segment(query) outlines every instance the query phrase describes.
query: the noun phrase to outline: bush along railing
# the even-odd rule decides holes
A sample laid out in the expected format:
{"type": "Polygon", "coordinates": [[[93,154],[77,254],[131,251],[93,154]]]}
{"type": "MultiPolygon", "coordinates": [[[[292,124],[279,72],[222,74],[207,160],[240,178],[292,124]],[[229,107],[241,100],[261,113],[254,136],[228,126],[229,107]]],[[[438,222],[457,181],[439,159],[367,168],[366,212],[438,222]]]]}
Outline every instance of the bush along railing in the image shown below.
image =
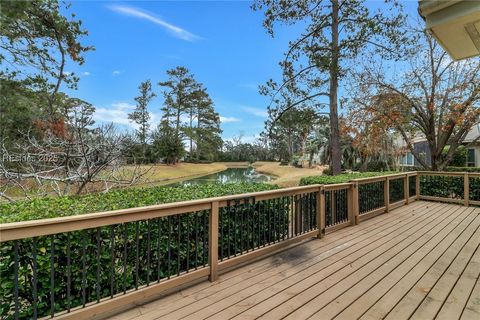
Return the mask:
{"type": "Polygon", "coordinates": [[[2,281],[0,288],[0,318],[5,319],[56,317],[66,319],[84,319],[117,312],[133,304],[144,302],[159,293],[207,277],[214,282],[221,271],[266,255],[314,236],[320,238],[339,229],[353,225],[418,199],[438,201],[456,202],[466,205],[480,205],[480,173],[407,172],[399,174],[358,179],[345,183],[325,185],[312,185],[229,196],[157,205],[153,206],[41,220],[0,224],[0,270],[2,281]]]}
{"type": "Polygon", "coordinates": [[[466,205],[480,205],[480,173],[464,172],[442,172],[418,171],[420,188],[418,199],[458,203],[466,205]]]}

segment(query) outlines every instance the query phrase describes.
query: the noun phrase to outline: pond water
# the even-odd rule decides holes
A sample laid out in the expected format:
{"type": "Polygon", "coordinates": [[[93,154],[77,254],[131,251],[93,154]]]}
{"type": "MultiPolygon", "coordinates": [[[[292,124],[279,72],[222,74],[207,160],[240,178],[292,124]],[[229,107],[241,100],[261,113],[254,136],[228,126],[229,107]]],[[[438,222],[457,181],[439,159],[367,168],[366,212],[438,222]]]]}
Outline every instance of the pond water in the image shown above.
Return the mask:
{"type": "Polygon", "coordinates": [[[258,173],[252,166],[247,168],[229,168],[223,171],[216,173],[200,177],[171,184],[168,186],[186,186],[203,184],[212,183],[227,183],[250,182],[266,182],[272,180],[270,176],[258,173]]]}

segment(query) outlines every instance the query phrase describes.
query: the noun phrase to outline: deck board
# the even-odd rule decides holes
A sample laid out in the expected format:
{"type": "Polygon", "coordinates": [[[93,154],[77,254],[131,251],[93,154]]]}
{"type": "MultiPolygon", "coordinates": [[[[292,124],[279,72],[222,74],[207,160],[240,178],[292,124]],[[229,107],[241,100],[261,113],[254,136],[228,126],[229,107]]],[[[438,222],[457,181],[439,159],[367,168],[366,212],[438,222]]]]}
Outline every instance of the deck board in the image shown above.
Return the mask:
{"type": "Polygon", "coordinates": [[[201,282],[116,315],[110,320],[187,319],[306,319],[380,319],[385,317],[393,319],[473,319],[477,319],[480,312],[480,248],[480,208],[422,201],[416,201],[409,205],[398,208],[357,225],[331,233],[327,237],[306,242],[282,252],[222,274],[216,283],[201,282]]]}

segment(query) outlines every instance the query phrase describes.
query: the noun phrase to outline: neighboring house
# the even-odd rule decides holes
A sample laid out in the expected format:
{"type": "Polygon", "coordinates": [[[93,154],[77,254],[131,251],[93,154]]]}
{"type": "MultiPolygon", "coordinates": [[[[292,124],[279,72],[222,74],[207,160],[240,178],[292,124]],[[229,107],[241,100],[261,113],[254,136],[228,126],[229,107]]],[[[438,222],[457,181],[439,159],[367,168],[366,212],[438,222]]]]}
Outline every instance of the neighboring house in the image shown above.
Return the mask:
{"type": "MultiPolygon", "coordinates": [[[[474,126],[469,132],[462,143],[464,145],[472,144],[467,148],[467,160],[464,166],[473,167],[480,167],[480,123],[474,126]],[[476,140],[473,144],[470,143],[476,140]]],[[[406,142],[399,136],[394,143],[399,150],[399,155],[397,159],[399,166],[420,166],[421,164],[414,157],[412,153],[408,150],[406,142]]],[[[428,143],[423,135],[419,134],[412,140],[415,152],[423,158],[425,162],[429,165],[431,164],[431,155],[428,143]]]]}

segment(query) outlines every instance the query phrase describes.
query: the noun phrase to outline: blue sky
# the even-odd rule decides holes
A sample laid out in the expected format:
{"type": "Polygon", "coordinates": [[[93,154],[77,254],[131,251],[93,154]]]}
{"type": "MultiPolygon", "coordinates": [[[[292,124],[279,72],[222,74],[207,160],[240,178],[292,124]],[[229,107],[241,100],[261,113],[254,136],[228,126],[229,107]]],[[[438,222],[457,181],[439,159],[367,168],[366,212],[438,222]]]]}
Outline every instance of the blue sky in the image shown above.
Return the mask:
{"type": "MultiPolygon", "coordinates": [[[[86,54],[86,62],[82,67],[68,66],[66,71],[74,72],[81,77],[78,90],[71,93],[95,105],[97,109],[96,122],[112,121],[123,128],[132,129],[125,115],[132,110],[140,82],[150,78],[154,84],[154,90],[158,95],[149,108],[152,114],[152,124],[157,124],[161,115],[160,108],[163,102],[157,82],[166,79],[165,71],[180,65],[187,67],[208,90],[223,121],[222,126],[224,140],[243,133],[245,141],[251,141],[263,128],[269,99],[258,94],[258,86],[270,78],[280,79],[280,69],[278,64],[287,48],[289,40],[293,40],[300,30],[298,26],[278,29],[274,39],[270,37],[262,27],[263,14],[250,9],[250,1],[197,1],[193,2],[179,1],[137,1],[121,2],[91,1],[75,1],[69,11],[75,13],[89,32],[83,43],[95,46],[96,50],[86,54]]],[[[407,9],[414,12],[416,1],[406,1],[407,9]]],[[[380,1],[372,1],[371,6],[378,6],[380,1]]]]}

